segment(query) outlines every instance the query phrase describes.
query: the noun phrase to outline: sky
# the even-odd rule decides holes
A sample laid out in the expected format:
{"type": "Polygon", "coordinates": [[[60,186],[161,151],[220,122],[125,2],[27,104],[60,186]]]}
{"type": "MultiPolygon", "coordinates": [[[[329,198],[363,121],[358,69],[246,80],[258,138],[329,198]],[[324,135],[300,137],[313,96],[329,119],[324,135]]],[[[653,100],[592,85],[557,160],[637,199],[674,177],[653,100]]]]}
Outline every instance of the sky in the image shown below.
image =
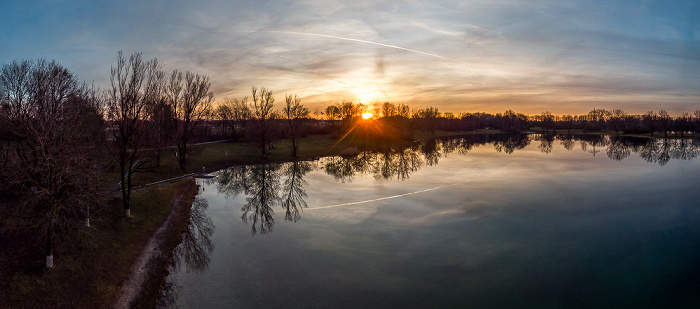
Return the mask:
{"type": "Polygon", "coordinates": [[[0,63],[5,64],[14,60],[43,58],[56,60],[82,80],[104,89],[110,88],[110,67],[115,65],[118,51],[128,55],[140,51],[146,59],[157,58],[168,73],[175,69],[209,75],[216,99],[250,97],[250,86],[265,87],[274,91],[278,108],[284,104],[284,94],[297,94],[312,111],[343,100],[363,103],[388,102],[407,104],[414,108],[437,107],[440,112],[502,112],[509,109],[530,115],[548,111],[557,114],[583,114],[595,108],[620,109],[633,113],[664,109],[676,115],[700,109],[700,0],[605,1],[581,0],[526,1],[504,0],[452,1],[287,0],[269,1],[216,0],[212,1],[162,0],[89,1],[71,0],[58,1],[4,0],[0,2],[0,63]]]}

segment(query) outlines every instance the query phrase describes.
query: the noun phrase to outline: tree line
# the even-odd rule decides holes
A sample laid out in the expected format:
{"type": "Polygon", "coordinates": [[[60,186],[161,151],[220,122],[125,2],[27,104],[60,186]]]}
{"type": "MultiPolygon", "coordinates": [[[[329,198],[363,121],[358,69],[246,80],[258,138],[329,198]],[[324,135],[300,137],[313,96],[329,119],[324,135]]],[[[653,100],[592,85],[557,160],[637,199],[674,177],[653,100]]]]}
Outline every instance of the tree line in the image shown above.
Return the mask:
{"type": "Polygon", "coordinates": [[[665,136],[673,132],[682,137],[686,134],[700,132],[700,110],[696,110],[692,113],[684,112],[676,117],[671,116],[666,110],[650,111],[643,114],[631,114],[619,109],[594,109],[584,115],[554,115],[547,111],[537,115],[527,115],[510,110],[494,114],[477,112],[473,113],[465,112],[456,114],[450,112],[440,113],[437,107],[429,107],[422,109],[412,109],[407,105],[388,102],[365,105],[344,101],[327,107],[322,115],[331,120],[343,120],[358,116],[367,111],[372,112],[378,119],[400,119],[411,123],[410,128],[426,130],[463,131],[470,131],[478,129],[497,129],[504,132],[519,133],[538,127],[543,131],[564,130],[581,130],[589,132],[608,130],[628,134],[648,134],[661,133],[665,136]]]}

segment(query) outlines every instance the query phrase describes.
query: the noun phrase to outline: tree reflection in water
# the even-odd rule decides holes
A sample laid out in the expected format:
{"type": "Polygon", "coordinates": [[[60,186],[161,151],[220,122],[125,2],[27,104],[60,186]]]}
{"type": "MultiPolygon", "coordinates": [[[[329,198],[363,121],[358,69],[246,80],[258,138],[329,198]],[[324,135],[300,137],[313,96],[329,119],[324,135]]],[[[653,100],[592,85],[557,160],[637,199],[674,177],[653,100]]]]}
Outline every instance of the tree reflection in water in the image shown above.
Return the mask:
{"type": "Polygon", "coordinates": [[[210,259],[211,254],[214,249],[214,245],[211,239],[215,226],[211,218],[206,213],[208,206],[208,201],[204,198],[200,196],[196,196],[191,208],[190,219],[186,230],[183,234],[183,241],[175,248],[172,266],[177,269],[184,262],[187,272],[192,271],[202,272],[207,269],[210,259]]]}
{"type": "Polygon", "coordinates": [[[541,152],[545,154],[549,154],[552,152],[553,148],[553,143],[555,139],[555,134],[540,134],[534,136],[534,140],[539,141],[540,141],[540,146],[539,144],[538,148],[541,152]]]}
{"type": "Polygon", "coordinates": [[[307,173],[315,168],[314,163],[307,160],[280,164],[272,164],[238,167],[231,168],[220,171],[214,179],[216,183],[218,191],[228,196],[235,196],[242,193],[246,195],[246,202],[241,209],[243,213],[241,217],[242,221],[251,224],[251,232],[254,236],[257,233],[265,234],[272,231],[275,223],[273,215],[275,206],[280,205],[285,211],[285,220],[295,222],[301,218],[299,211],[307,206],[305,199],[307,195],[304,187],[307,183],[303,178],[307,173]]]}
{"type": "Polygon", "coordinates": [[[431,166],[436,165],[441,157],[440,150],[437,139],[431,139],[422,142],[420,149],[425,159],[426,166],[431,166]]]}
{"type": "Polygon", "coordinates": [[[616,137],[610,137],[610,143],[607,148],[606,153],[609,158],[618,161],[627,158],[631,153],[631,149],[629,140],[624,138],[616,137]]]}
{"type": "MultiPolygon", "coordinates": [[[[191,207],[190,220],[184,233],[182,241],[174,250],[171,264],[170,265],[172,272],[181,267],[184,261],[185,268],[187,272],[194,271],[202,273],[207,269],[211,259],[211,254],[214,249],[214,244],[211,238],[215,228],[212,218],[207,215],[208,201],[204,198],[200,196],[196,196],[191,207]]],[[[156,308],[178,308],[177,303],[181,287],[171,282],[166,281],[161,290],[156,304],[156,308]]]]}
{"type": "Polygon", "coordinates": [[[322,159],[323,163],[323,167],[328,174],[333,176],[337,180],[342,182],[351,181],[357,175],[362,175],[369,171],[371,161],[373,160],[372,153],[366,151],[360,153],[358,156],[351,158],[337,156],[324,158],[322,159]]]}
{"type": "Polygon", "coordinates": [[[577,137],[580,141],[581,145],[581,149],[590,153],[595,157],[597,153],[602,152],[598,148],[606,146],[610,143],[606,137],[606,136],[595,134],[593,135],[582,135],[577,137]],[[590,145],[590,150],[589,148],[590,145]]]}
{"type": "Polygon", "coordinates": [[[156,306],[157,309],[178,309],[177,302],[182,288],[172,282],[166,281],[161,289],[160,294],[157,301],[156,306]]]}
{"type": "Polygon", "coordinates": [[[574,148],[575,144],[575,140],[573,135],[569,134],[563,134],[559,135],[556,135],[555,139],[561,141],[561,145],[568,151],[570,151],[574,148]]]}
{"type": "Polygon", "coordinates": [[[251,232],[254,234],[259,231],[262,235],[272,231],[274,224],[273,211],[272,207],[280,201],[279,195],[280,185],[279,181],[280,175],[280,165],[274,164],[260,165],[249,168],[249,172],[245,174],[244,191],[248,196],[246,199],[246,203],[242,208],[243,213],[241,217],[243,222],[251,221],[251,232]]]}
{"type": "Polygon", "coordinates": [[[539,141],[538,149],[545,154],[553,153],[555,141],[560,141],[562,146],[568,151],[573,150],[578,141],[582,150],[595,155],[604,151],[610,160],[623,160],[635,153],[648,162],[664,165],[672,159],[688,160],[697,157],[700,152],[700,144],[698,140],[684,139],[659,139],[612,136],[594,134],[590,135],[557,135],[553,134],[523,135],[491,135],[481,134],[433,139],[399,148],[393,148],[379,152],[365,151],[354,157],[326,157],[314,162],[304,161],[230,168],[219,172],[215,179],[219,192],[229,196],[234,196],[244,193],[247,197],[242,209],[243,214],[240,218],[245,222],[251,222],[251,232],[264,234],[272,231],[274,224],[274,207],[279,206],[285,211],[285,221],[297,222],[301,217],[301,211],[307,207],[304,175],[318,168],[323,169],[337,181],[352,182],[355,177],[371,174],[376,179],[390,179],[405,180],[421,168],[438,164],[441,158],[451,153],[466,155],[476,147],[487,145],[492,145],[496,151],[511,154],[526,147],[533,141],[539,141]]]}
{"type": "Polygon", "coordinates": [[[650,139],[640,149],[639,153],[642,158],[648,162],[656,163],[662,166],[668,163],[672,159],[687,160],[695,158],[700,154],[700,145],[697,139],[696,140],[684,139],[650,139]]]}
{"type": "Polygon", "coordinates": [[[504,152],[507,154],[512,154],[516,150],[521,150],[530,144],[530,139],[529,135],[489,135],[493,136],[494,140],[492,141],[494,148],[497,152],[504,152]]]}
{"type": "Polygon", "coordinates": [[[283,172],[286,177],[283,188],[284,194],[281,200],[282,206],[285,210],[285,221],[291,221],[295,222],[301,218],[299,210],[308,207],[305,199],[308,195],[303,187],[308,184],[303,178],[309,171],[313,170],[313,163],[306,161],[296,161],[294,162],[283,165],[283,172]]]}
{"type": "Polygon", "coordinates": [[[399,180],[405,180],[409,178],[410,174],[420,169],[423,161],[418,152],[416,147],[408,147],[398,150],[391,150],[376,154],[375,159],[372,170],[375,179],[388,179],[396,177],[399,180]]]}

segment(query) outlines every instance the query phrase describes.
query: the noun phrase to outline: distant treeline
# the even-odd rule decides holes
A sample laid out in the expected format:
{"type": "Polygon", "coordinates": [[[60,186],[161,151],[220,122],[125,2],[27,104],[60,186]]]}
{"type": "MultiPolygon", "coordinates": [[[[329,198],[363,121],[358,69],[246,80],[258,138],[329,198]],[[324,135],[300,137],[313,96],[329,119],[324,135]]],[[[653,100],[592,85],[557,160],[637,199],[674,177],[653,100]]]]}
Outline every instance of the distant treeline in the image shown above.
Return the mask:
{"type": "Polygon", "coordinates": [[[423,109],[412,109],[408,106],[403,104],[394,104],[390,102],[376,103],[370,106],[344,101],[327,107],[322,114],[328,119],[343,119],[369,112],[380,118],[393,118],[414,120],[413,127],[421,129],[455,131],[455,130],[468,131],[479,129],[498,129],[505,132],[520,132],[528,130],[534,127],[540,127],[543,131],[558,130],[582,130],[592,132],[606,130],[629,134],[660,133],[666,135],[671,132],[676,132],[681,135],[691,132],[697,133],[700,128],[700,110],[696,110],[692,115],[686,112],[677,117],[672,117],[666,110],[650,111],[644,114],[630,114],[620,109],[607,110],[603,109],[594,109],[583,115],[554,115],[547,111],[535,116],[530,116],[510,110],[498,114],[482,113],[440,113],[437,107],[430,107],[423,109]]]}
{"type": "MultiPolygon", "coordinates": [[[[594,132],[606,130],[627,134],[662,134],[666,136],[672,133],[680,137],[700,132],[700,110],[696,110],[692,115],[686,112],[677,117],[672,117],[666,110],[650,111],[644,114],[629,114],[619,109],[608,110],[602,109],[595,109],[584,115],[554,115],[549,112],[534,116],[530,116],[510,110],[498,114],[482,113],[441,113],[436,106],[423,109],[412,109],[407,105],[388,102],[369,105],[357,104],[350,101],[343,101],[328,106],[323,110],[317,110],[313,113],[314,118],[305,118],[304,134],[332,134],[339,137],[349,134],[376,137],[397,138],[407,140],[412,139],[414,130],[471,131],[481,129],[493,129],[508,133],[522,133],[535,129],[544,132],[550,132],[556,130],[594,132]],[[373,124],[361,122],[363,113],[372,113],[373,124]]],[[[219,105],[211,116],[210,125],[218,124],[220,128],[217,133],[236,138],[244,138],[251,135],[246,133],[246,124],[250,119],[251,112],[245,100],[228,100],[224,103],[219,105]]],[[[286,138],[287,133],[282,129],[275,131],[270,141],[276,138],[286,138]]],[[[280,121],[286,118],[280,113],[272,113],[271,122],[280,121]]]]}

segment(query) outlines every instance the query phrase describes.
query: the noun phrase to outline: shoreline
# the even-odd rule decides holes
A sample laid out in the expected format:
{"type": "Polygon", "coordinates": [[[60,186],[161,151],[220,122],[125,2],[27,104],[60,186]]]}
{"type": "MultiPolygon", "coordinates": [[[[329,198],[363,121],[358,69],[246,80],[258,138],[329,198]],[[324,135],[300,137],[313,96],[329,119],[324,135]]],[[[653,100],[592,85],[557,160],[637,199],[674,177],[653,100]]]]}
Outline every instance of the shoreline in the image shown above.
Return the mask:
{"type": "Polygon", "coordinates": [[[150,238],[131,267],[128,278],[122,283],[117,294],[114,308],[156,308],[158,298],[164,285],[175,248],[182,240],[182,232],[186,230],[193,201],[198,192],[199,187],[190,177],[188,186],[183,190],[172,204],[170,213],[166,219],[150,238]]]}

